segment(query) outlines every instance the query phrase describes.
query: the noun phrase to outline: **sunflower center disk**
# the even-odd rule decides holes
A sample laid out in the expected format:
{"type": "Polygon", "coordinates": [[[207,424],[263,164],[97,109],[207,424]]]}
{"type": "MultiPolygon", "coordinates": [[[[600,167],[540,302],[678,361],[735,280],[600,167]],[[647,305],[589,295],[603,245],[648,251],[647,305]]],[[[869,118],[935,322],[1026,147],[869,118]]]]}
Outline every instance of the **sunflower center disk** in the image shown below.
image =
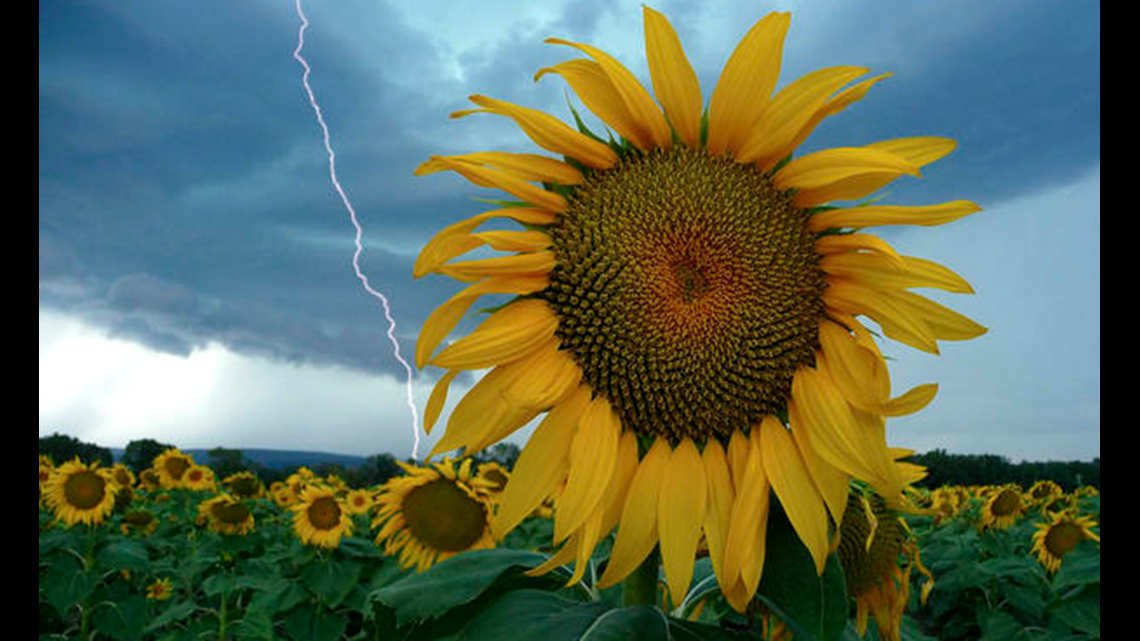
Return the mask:
{"type": "Polygon", "coordinates": [[[441,478],[412,489],[404,499],[402,509],[408,527],[418,540],[439,551],[462,551],[472,546],[484,532],[488,516],[483,504],[474,499],[449,479],[441,478]]]}
{"type": "Polygon", "coordinates": [[[72,475],[67,480],[64,487],[64,493],[68,504],[79,509],[92,509],[103,501],[105,494],[105,480],[96,473],[89,471],[82,471],[72,475]]]}
{"type": "Polygon", "coordinates": [[[246,521],[250,515],[250,511],[243,503],[237,502],[232,503],[224,502],[213,505],[212,511],[213,515],[219,522],[234,525],[240,524],[246,521]]]}
{"type": "Polygon", "coordinates": [[[324,497],[314,500],[308,509],[308,514],[309,520],[313,527],[320,530],[330,530],[336,527],[340,522],[341,512],[336,500],[330,497],[324,497]]]}
{"type": "Polygon", "coordinates": [[[556,261],[544,298],[559,317],[557,333],[562,348],[571,351],[593,391],[604,395],[629,427],[642,434],[704,440],[718,434],[725,436],[785,407],[797,368],[814,362],[825,281],[814,246],[815,235],[806,228],[807,213],[791,205],[789,194],[780,191],[752,167],[680,146],[627,159],[610,170],[593,173],[569,200],[568,208],[550,229],[556,261]]]}
{"type": "Polygon", "coordinates": [[[1082,527],[1071,523],[1063,522],[1052,527],[1045,536],[1045,547],[1056,557],[1061,558],[1085,539],[1082,527]]]}

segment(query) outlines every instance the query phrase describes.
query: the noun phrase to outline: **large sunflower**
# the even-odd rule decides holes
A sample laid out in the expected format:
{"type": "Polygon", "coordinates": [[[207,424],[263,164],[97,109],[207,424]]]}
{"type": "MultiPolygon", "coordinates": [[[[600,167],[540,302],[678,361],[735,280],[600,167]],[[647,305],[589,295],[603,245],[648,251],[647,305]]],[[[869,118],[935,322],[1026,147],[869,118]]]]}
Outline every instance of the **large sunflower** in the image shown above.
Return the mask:
{"type": "Polygon", "coordinates": [[[564,480],[555,519],[556,562],[583,561],[616,524],[618,535],[600,587],[623,580],[659,545],[671,595],[685,595],[702,529],[720,586],[734,608],[743,612],[761,577],[769,490],[773,489],[821,572],[827,555],[829,521],[842,522],[849,477],[862,479],[893,504],[905,485],[885,443],[885,417],[914,413],[932,400],[938,386],[929,383],[892,398],[886,362],[860,316],[869,317],[889,337],[926,352],[938,353],[937,341],[973,339],[987,330],[966,317],[909,290],[920,286],[971,294],[966,280],[935,262],[899,254],[880,238],[857,230],[878,225],[941,225],[980,210],[965,200],[923,206],[865,205],[843,208],[824,204],[864,198],[903,174],[920,176],[920,168],[950,153],[956,142],[940,137],[901,138],[789,157],[820,121],[857,101],[888,73],[847,86],[869,70],[848,65],[814,71],[774,93],[790,14],[774,12],[756,22],[730,56],[707,106],[677,35],[663,15],[645,7],[644,22],[649,73],[656,100],[620,62],[592,46],[550,38],[587,55],[538,71],[562,76],[586,106],[620,137],[607,143],[580,124],[577,130],[543,112],[480,95],[469,97],[479,108],[452,113],[457,118],[480,112],[509,116],[538,146],[562,158],[496,151],[433,157],[415,170],[419,175],[452,169],[479,186],[501,189],[522,200],[451,225],[430,240],[415,263],[414,276],[436,272],[471,284],[430,314],[418,338],[416,363],[447,369],[428,400],[424,425],[429,430],[441,413],[448,387],[461,370],[491,369],[456,406],[431,455],[460,447],[478,452],[547,411],[513,469],[492,525],[498,537],[513,528],[564,480]],[[477,298],[485,294],[516,294],[467,336],[435,352],[477,298]],[[453,262],[462,253],[484,245],[513,255],[453,262]],[[512,219],[526,229],[474,232],[492,218],[512,219]]]}
{"type": "Polygon", "coordinates": [[[1100,543],[1100,536],[1091,530],[1098,525],[1090,515],[1080,516],[1074,512],[1063,512],[1050,515],[1047,521],[1033,524],[1036,529],[1033,535],[1033,547],[1031,553],[1035,553],[1039,563],[1051,573],[1057,573],[1065,555],[1087,539],[1100,543]]]}
{"type": "Polygon", "coordinates": [[[89,465],[76,458],[71,461],[63,464],[54,470],[44,489],[46,500],[53,510],[54,514],[69,527],[79,523],[91,525],[100,525],[108,516],[114,507],[116,486],[111,470],[100,467],[97,461],[89,465]]]}
{"type": "Polygon", "coordinates": [[[418,571],[424,571],[436,563],[468,550],[495,547],[489,525],[492,507],[487,491],[493,484],[472,475],[471,461],[468,457],[456,470],[454,463],[448,459],[422,468],[396,461],[408,474],[389,479],[379,490],[374,504],[378,509],[371,527],[380,529],[375,539],[387,555],[399,554],[398,561],[402,568],[416,567],[418,571]]]}
{"type": "Polygon", "coordinates": [[[299,503],[289,508],[294,511],[293,522],[294,531],[304,544],[327,548],[336,548],[343,536],[351,535],[352,529],[351,517],[343,504],[337,497],[335,489],[322,485],[315,484],[304,487],[299,497],[299,503]]]}

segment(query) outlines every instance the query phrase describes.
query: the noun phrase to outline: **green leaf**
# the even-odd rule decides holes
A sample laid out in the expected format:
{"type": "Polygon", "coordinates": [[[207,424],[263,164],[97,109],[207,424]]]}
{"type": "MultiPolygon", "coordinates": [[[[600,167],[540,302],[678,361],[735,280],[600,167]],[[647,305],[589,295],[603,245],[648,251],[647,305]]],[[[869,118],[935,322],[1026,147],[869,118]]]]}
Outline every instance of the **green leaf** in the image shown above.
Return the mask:
{"type": "Polygon", "coordinates": [[[44,579],[46,584],[44,594],[49,603],[62,615],[66,614],[67,609],[87,597],[98,583],[98,577],[83,571],[77,560],[70,556],[62,556],[52,565],[44,579]]]}
{"type": "Polygon", "coordinates": [[[656,605],[639,605],[623,608],[612,609],[598,617],[579,639],[579,641],[655,641],[669,638],[668,620],[665,614],[656,605]]]}
{"type": "Polygon", "coordinates": [[[296,608],[284,621],[284,630],[296,641],[336,641],[342,637],[347,626],[348,622],[346,617],[323,610],[317,610],[307,607],[296,608]]]}
{"type": "Polygon", "coordinates": [[[1100,615],[1100,607],[1099,592],[1095,598],[1081,598],[1065,601],[1051,608],[1049,612],[1054,618],[1062,621],[1072,629],[1099,637],[1101,628],[1100,615]]]}
{"type": "Polygon", "coordinates": [[[144,545],[137,541],[129,539],[123,539],[111,543],[98,552],[97,557],[98,563],[111,569],[122,570],[142,570],[149,567],[149,555],[144,545]]]}
{"type": "Polygon", "coordinates": [[[251,608],[245,612],[245,616],[230,628],[236,638],[245,639],[257,639],[265,641],[273,641],[275,637],[273,620],[268,612],[251,608]]]}
{"type": "Polygon", "coordinates": [[[1061,568],[1054,576],[1052,583],[1054,591],[1059,593],[1068,588],[1100,582],[1100,547],[1094,541],[1085,540],[1063,557],[1061,568]]]}
{"type": "Polygon", "coordinates": [[[92,615],[92,623],[97,630],[114,639],[121,641],[134,641],[142,638],[147,619],[146,615],[147,605],[145,596],[137,594],[116,602],[104,602],[94,609],[92,615]]]}
{"type": "Polygon", "coordinates": [[[1012,615],[1001,611],[991,611],[984,613],[980,613],[979,617],[984,633],[980,641],[1010,641],[1023,631],[1023,627],[1012,615]]]}
{"type": "Polygon", "coordinates": [[[741,639],[753,639],[757,637],[745,637],[730,630],[714,625],[670,617],[668,621],[669,631],[669,638],[673,641],[737,641],[741,639]]]}
{"type": "Polygon", "coordinates": [[[151,632],[159,629],[175,621],[179,621],[192,615],[197,608],[194,603],[184,601],[173,604],[151,620],[145,628],[145,632],[151,632]]]}
{"type": "Polygon", "coordinates": [[[326,562],[316,562],[306,565],[302,570],[300,576],[302,583],[322,600],[328,608],[336,608],[357,584],[362,568],[361,564],[351,561],[330,560],[326,562]]]}
{"type": "MultiPolygon", "coordinates": [[[[465,552],[433,566],[423,573],[408,575],[389,585],[372,592],[370,598],[379,601],[394,610],[398,627],[410,622],[438,617],[451,609],[472,601],[489,588],[502,576],[518,569],[535,567],[546,560],[546,556],[535,552],[498,548],[465,552]]],[[[540,586],[553,584],[550,578],[525,578],[518,575],[517,579],[521,585],[540,586]]]]}
{"type": "Polygon", "coordinates": [[[308,598],[306,591],[292,580],[284,579],[278,579],[268,586],[265,591],[252,598],[249,610],[260,610],[272,615],[289,609],[308,598]]]}
{"type": "Polygon", "coordinates": [[[848,610],[848,598],[842,568],[837,555],[833,554],[828,557],[823,574],[817,575],[812,557],[797,535],[777,501],[773,500],[768,520],[767,543],[763,573],[756,596],[770,607],[791,627],[798,640],[832,641],[839,638],[846,625],[848,610]]]}
{"type": "Polygon", "coordinates": [[[579,639],[609,607],[597,602],[583,603],[563,598],[542,590],[521,589],[504,593],[486,606],[462,628],[456,636],[454,641],[499,641],[506,638],[515,641],[574,641],[579,639]]]}

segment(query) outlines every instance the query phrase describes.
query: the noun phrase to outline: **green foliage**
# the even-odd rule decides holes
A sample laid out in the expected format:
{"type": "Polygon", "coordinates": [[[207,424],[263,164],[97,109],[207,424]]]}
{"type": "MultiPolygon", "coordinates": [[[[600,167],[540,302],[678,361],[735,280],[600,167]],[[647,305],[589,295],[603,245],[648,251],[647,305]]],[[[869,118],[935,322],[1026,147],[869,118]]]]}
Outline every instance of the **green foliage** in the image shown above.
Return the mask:
{"type": "Polygon", "coordinates": [[[911,456],[909,461],[927,468],[928,476],[915,485],[932,489],[946,485],[996,485],[1016,483],[1027,489],[1038,480],[1052,480],[1069,492],[1086,485],[1100,489],[1100,460],[1098,456],[1091,462],[1070,461],[1026,462],[1015,464],[1005,457],[996,455],[950,454],[940,448],[928,452],[911,456]]]}
{"type": "Polygon", "coordinates": [[[146,438],[131,441],[127,444],[119,461],[126,465],[137,475],[152,465],[154,458],[175,446],[159,442],[154,439],[146,438]]]}
{"type": "Polygon", "coordinates": [[[78,457],[85,463],[90,463],[98,461],[104,466],[108,467],[113,464],[113,456],[109,449],[95,444],[79,441],[75,437],[54,433],[50,437],[39,437],[39,454],[45,454],[51,457],[55,464],[59,465],[78,457]]]}

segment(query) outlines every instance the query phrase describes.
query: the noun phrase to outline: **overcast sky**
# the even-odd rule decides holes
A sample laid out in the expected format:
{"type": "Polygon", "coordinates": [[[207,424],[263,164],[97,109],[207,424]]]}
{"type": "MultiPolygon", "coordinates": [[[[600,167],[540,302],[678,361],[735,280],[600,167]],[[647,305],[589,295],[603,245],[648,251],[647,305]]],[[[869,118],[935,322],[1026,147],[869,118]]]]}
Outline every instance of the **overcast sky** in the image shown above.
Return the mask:
{"type": "MultiPolygon", "coordinates": [[[[185,447],[260,447],[408,456],[415,442],[404,369],[394,356],[383,308],[353,273],[354,228],[332,183],[322,133],[302,84],[303,67],[293,56],[302,24],[294,0],[119,0],[94,2],[42,0],[39,8],[39,433],[61,432],[110,447],[147,437],[185,447]]],[[[793,11],[779,87],[816,68],[851,63],[894,74],[848,110],[825,121],[798,153],[910,135],[946,135],[960,142],[954,154],[886,188],[889,204],[931,204],[961,198],[979,203],[985,211],[945,226],[877,230],[902,253],[941,261],[972,282],[976,296],[929,294],[990,328],[981,339],[944,345],[936,358],[887,340],[895,393],[924,382],[939,382],[939,395],[924,412],[887,423],[892,444],[922,450],[1000,454],[1015,460],[1087,460],[1100,455],[1100,3],[1025,0],[895,3],[815,0],[808,2],[657,2],[678,32],[707,99],[733,46],[757,19],[772,9],[793,11]]],[[[640,2],[591,0],[536,3],[500,0],[471,5],[452,1],[307,0],[304,57],[312,68],[310,82],[329,128],[338,177],[364,229],[361,266],[373,287],[389,297],[402,355],[410,358],[421,323],[461,284],[438,275],[412,280],[412,264],[421,246],[440,228],[487,208],[472,197],[501,197],[450,174],[414,177],[411,171],[431,154],[488,150],[535,151],[510,120],[488,115],[449,120],[476,92],[569,117],[565,84],[554,74],[533,83],[535,71],[578,54],[541,41],[552,36],[594,44],[620,58],[648,87],[640,2]]],[[[419,414],[440,370],[416,371],[411,391],[419,414]]],[[[448,410],[471,383],[453,385],[448,410]]],[[[418,446],[422,457],[438,432],[418,446]]]]}

